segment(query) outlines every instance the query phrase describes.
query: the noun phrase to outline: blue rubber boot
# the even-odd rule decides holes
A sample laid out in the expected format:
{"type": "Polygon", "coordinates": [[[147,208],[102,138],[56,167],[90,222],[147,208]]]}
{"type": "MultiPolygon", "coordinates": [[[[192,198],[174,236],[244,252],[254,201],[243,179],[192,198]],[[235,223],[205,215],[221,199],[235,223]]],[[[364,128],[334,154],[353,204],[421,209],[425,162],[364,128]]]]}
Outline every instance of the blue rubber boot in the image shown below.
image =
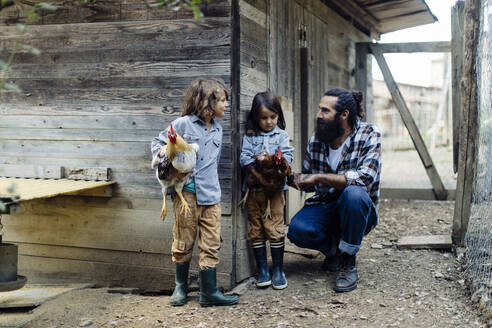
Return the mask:
{"type": "Polygon", "coordinates": [[[267,257],[266,246],[265,242],[259,242],[251,244],[252,246],[256,262],[258,272],[257,287],[260,288],[266,287],[271,285],[271,280],[270,273],[267,261],[267,257]]]}
{"type": "Polygon", "coordinates": [[[285,289],[288,285],[283,268],[284,244],[283,240],[279,242],[270,242],[271,249],[272,263],[272,287],[275,289],[285,289]]]}

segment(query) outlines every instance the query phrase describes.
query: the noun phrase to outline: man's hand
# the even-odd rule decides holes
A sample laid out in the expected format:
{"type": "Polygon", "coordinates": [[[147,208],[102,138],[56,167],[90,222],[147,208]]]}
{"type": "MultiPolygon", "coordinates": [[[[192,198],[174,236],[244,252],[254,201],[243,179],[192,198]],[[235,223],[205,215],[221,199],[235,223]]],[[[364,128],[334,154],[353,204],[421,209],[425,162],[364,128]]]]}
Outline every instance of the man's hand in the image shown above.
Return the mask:
{"type": "Polygon", "coordinates": [[[299,178],[301,174],[299,173],[293,173],[293,178],[291,183],[290,184],[288,179],[287,183],[288,185],[298,190],[300,190],[299,183],[299,178]]]}
{"type": "Polygon", "coordinates": [[[309,189],[314,186],[317,182],[318,175],[314,174],[300,174],[295,178],[298,179],[297,184],[300,190],[305,190],[309,189]]]}

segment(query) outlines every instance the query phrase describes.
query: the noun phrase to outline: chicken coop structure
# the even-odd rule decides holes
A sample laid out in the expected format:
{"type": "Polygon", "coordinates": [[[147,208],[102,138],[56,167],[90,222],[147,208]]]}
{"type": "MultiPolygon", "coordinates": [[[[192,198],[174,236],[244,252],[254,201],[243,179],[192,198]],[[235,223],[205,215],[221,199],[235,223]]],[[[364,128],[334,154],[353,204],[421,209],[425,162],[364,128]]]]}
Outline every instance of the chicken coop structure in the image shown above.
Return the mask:
{"type": "MultiPolygon", "coordinates": [[[[196,77],[210,77],[222,79],[230,89],[231,108],[220,122],[225,131],[219,171],[222,194],[222,245],[217,273],[220,286],[230,287],[253,274],[248,247],[245,213],[237,207],[241,194],[239,154],[248,111],[255,93],[269,89],[281,97],[295,154],[294,169],[299,172],[304,148],[313,129],[319,98],[325,90],[334,87],[356,88],[356,43],[376,40],[381,33],[434,22],[435,18],[423,0],[394,1],[340,0],[213,0],[203,6],[204,20],[194,20],[192,12],[151,8],[142,0],[81,2],[54,0],[57,11],[40,11],[40,20],[30,25],[22,41],[42,51],[37,57],[21,47],[8,78],[22,89],[22,93],[0,92],[0,175],[15,186],[15,176],[54,184],[36,197],[18,199],[16,207],[6,207],[1,218],[4,229],[3,240],[19,245],[19,271],[33,281],[86,281],[106,285],[119,285],[168,290],[174,283],[174,269],[170,253],[173,218],[169,215],[165,221],[160,220],[161,191],[151,167],[150,141],[179,115],[185,89],[196,77]],[[59,183],[68,179],[109,180],[113,184],[91,185],[84,189],[60,189],[59,183]]],[[[0,9],[0,57],[7,57],[14,47],[18,32],[15,24],[24,21],[31,7],[28,1],[15,1],[14,5],[0,9]]],[[[300,194],[289,191],[287,218],[302,206],[300,194]]],[[[371,62],[364,58],[364,77],[370,95],[371,62]]],[[[192,277],[197,275],[196,250],[191,269],[192,277]]]]}

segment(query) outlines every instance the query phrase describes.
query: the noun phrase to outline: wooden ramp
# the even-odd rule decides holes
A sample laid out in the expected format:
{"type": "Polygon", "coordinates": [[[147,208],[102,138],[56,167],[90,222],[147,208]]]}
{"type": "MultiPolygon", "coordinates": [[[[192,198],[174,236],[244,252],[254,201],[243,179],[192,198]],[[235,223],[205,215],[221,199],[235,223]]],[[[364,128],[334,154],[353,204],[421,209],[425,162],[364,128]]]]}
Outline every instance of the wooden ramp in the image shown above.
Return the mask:
{"type": "Polygon", "coordinates": [[[45,198],[49,198],[61,195],[80,195],[98,197],[112,197],[112,192],[111,185],[117,183],[114,181],[93,181],[62,179],[45,179],[23,178],[12,178],[0,177],[0,199],[6,207],[1,213],[13,213],[9,208],[14,208],[15,204],[24,201],[45,198]]]}

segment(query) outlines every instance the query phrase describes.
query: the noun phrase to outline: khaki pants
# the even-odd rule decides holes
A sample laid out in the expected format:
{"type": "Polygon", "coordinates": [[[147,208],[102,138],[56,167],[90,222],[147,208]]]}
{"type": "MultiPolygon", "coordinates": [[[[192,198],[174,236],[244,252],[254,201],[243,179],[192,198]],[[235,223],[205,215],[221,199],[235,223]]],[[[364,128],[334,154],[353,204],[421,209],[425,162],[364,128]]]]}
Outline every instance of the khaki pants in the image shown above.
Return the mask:
{"type": "Polygon", "coordinates": [[[268,240],[271,242],[283,241],[285,236],[284,221],[284,206],[285,204],[284,191],[276,193],[270,196],[271,218],[264,219],[264,215],[267,204],[267,197],[264,191],[260,190],[255,191],[250,191],[247,202],[248,216],[248,237],[251,242],[262,242],[268,240]]]}
{"type": "Polygon", "coordinates": [[[199,258],[199,263],[200,269],[214,268],[219,262],[218,253],[220,248],[221,240],[220,232],[221,230],[221,208],[220,203],[213,205],[197,205],[196,196],[194,193],[183,191],[182,193],[190,208],[191,212],[190,214],[181,213],[181,202],[178,197],[174,197],[173,202],[174,223],[173,230],[172,257],[173,262],[180,264],[186,263],[191,261],[193,248],[198,228],[199,228],[198,241],[198,247],[200,251],[199,258]]]}

